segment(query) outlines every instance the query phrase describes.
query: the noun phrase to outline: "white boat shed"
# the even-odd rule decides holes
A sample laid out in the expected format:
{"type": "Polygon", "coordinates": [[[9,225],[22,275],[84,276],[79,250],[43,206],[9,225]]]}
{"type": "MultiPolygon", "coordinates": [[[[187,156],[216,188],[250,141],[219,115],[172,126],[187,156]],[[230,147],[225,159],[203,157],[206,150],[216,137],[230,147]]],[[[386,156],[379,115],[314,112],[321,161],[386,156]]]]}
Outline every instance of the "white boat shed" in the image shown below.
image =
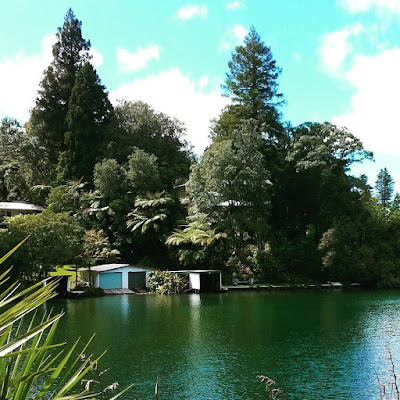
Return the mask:
{"type": "Polygon", "coordinates": [[[181,270],[177,271],[170,271],[180,275],[184,275],[187,277],[189,285],[189,289],[198,292],[202,293],[209,292],[220,292],[222,289],[222,275],[220,270],[181,270]]]}
{"type": "Polygon", "coordinates": [[[89,271],[86,267],[83,271],[83,277],[86,281],[90,281],[95,287],[103,289],[142,289],[148,287],[149,274],[153,269],[145,267],[133,266],[126,264],[105,264],[91,267],[90,270],[90,278],[89,275],[89,271]]]}

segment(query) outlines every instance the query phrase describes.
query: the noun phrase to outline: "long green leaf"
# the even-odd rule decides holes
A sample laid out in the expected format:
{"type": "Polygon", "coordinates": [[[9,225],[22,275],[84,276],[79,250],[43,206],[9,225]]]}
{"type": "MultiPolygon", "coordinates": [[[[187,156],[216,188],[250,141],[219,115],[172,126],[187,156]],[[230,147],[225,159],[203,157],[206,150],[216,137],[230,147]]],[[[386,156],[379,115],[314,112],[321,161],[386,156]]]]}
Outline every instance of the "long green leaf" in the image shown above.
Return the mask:
{"type": "Polygon", "coordinates": [[[96,393],[91,393],[87,394],[87,392],[82,392],[81,394],[65,396],[61,397],[57,397],[57,400],[80,400],[90,398],[95,398],[95,396],[99,396],[103,394],[102,392],[96,393]]]}
{"type": "Polygon", "coordinates": [[[93,334],[89,340],[85,345],[84,347],[75,359],[74,364],[73,362],[69,370],[65,373],[63,378],[60,382],[58,386],[54,392],[56,392],[58,388],[60,388],[67,380],[75,366],[81,359],[82,354],[83,355],[95,336],[95,334],[93,334]]]}
{"type": "MultiPolygon", "coordinates": [[[[48,371],[38,371],[31,374],[18,377],[19,378],[12,378],[7,380],[7,384],[8,388],[13,387],[27,380],[28,379],[39,376],[45,373],[50,372],[48,371]]],[[[0,379],[0,383],[3,384],[5,383],[5,379],[0,379]]]]}
{"type": "Polygon", "coordinates": [[[109,400],[115,400],[128,390],[132,387],[133,387],[133,384],[130,385],[121,391],[116,395],[110,398],[109,400]]]}
{"type": "Polygon", "coordinates": [[[10,353],[2,356],[0,356],[0,358],[5,358],[14,357],[18,355],[26,354],[32,352],[36,352],[46,350],[57,347],[63,346],[67,343],[63,342],[65,343],[60,343],[48,346],[46,346],[35,348],[29,348],[15,352],[10,353]]]}
{"type": "Polygon", "coordinates": [[[61,373],[64,367],[68,361],[76,347],[79,341],[79,338],[74,344],[69,351],[58,365],[42,388],[40,392],[36,395],[35,400],[38,400],[42,398],[48,391],[53,383],[58,377],[61,373]]]}
{"type": "Polygon", "coordinates": [[[57,394],[54,399],[57,399],[65,394],[74,387],[89,370],[103,357],[106,352],[105,350],[95,361],[88,363],[85,362],[82,366],[69,380],[65,385],[57,394]]]}
{"type": "Polygon", "coordinates": [[[58,314],[52,318],[47,322],[40,325],[11,342],[5,345],[0,348],[0,357],[1,357],[11,352],[47,328],[53,324],[57,320],[63,316],[63,314],[58,314]]]}
{"type": "MultiPolygon", "coordinates": [[[[8,258],[24,243],[28,240],[29,236],[28,236],[17,245],[12,249],[5,255],[1,257],[0,258],[0,264],[1,264],[8,258]]],[[[0,282],[3,277],[4,276],[0,276],[0,282]]]]}

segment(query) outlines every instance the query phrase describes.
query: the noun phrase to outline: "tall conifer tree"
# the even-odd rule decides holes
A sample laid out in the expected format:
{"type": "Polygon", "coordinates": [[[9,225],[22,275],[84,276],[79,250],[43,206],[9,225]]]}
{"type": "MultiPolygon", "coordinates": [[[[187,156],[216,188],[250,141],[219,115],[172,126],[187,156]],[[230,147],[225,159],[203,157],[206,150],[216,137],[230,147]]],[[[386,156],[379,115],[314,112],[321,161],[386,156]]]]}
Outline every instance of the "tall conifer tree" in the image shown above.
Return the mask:
{"type": "Polygon", "coordinates": [[[67,131],[64,140],[66,149],[60,158],[59,166],[60,178],[67,179],[75,178],[79,179],[83,177],[87,181],[91,181],[93,176],[93,171],[98,153],[99,146],[104,137],[104,130],[112,114],[112,107],[105,89],[92,65],[88,61],[79,72],[69,100],[68,111],[66,118],[67,131]]]}
{"type": "Polygon", "coordinates": [[[378,175],[375,186],[375,190],[379,201],[384,207],[389,204],[392,198],[394,190],[394,181],[386,168],[381,169],[378,175]]]}
{"type": "Polygon", "coordinates": [[[35,106],[31,113],[30,125],[33,134],[38,137],[47,150],[51,167],[55,167],[57,163],[60,152],[65,150],[64,135],[67,127],[66,122],[66,118],[68,110],[68,105],[71,94],[78,72],[82,67],[91,57],[89,53],[90,45],[90,41],[83,40],[81,29],[81,23],[70,8],[65,16],[63,26],[58,28],[57,36],[57,40],[53,47],[53,60],[45,72],[39,88],[38,95],[35,106]]]}
{"type": "Polygon", "coordinates": [[[253,26],[244,40],[244,44],[237,46],[232,54],[232,58],[228,63],[229,72],[226,75],[226,79],[225,83],[222,87],[225,91],[225,95],[231,96],[234,104],[242,106],[238,109],[236,106],[235,112],[240,114],[239,116],[246,119],[251,118],[265,123],[276,129],[276,124],[280,117],[280,113],[277,108],[284,104],[283,95],[278,92],[278,85],[277,80],[282,70],[277,66],[272,54],[271,49],[262,42],[260,37],[253,26]]]}

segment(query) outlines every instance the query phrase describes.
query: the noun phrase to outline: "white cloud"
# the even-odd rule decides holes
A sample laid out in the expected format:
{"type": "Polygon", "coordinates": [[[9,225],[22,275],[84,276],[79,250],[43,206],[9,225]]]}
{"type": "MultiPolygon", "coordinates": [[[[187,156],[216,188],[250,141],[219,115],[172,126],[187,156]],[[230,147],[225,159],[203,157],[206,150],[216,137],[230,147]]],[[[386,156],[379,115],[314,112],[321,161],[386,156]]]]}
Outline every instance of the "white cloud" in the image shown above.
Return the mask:
{"type": "Polygon", "coordinates": [[[229,50],[238,45],[240,45],[243,40],[247,34],[248,32],[244,26],[238,24],[228,28],[228,29],[225,33],[220,43],[219,48],[220,51],[229,50]]]}
{"type": "Polygon", "coordinates": [[[210,120],[218,116],[223,107],[228,104],[229,100],[221,96],[221,92],[217,88],[210,92],[201,91],[201,87],[206,81],[204,76],[198,81],[191,79],[190,76],[182,74],[179,68],[174,68],[156,75],[153,75],[143,79],[138,79],[129,84],[124,84],[115,91],[110,93],[110,98],[114,104],[119,99],[124,99],[133,101],[141,100],[149,104],[156,110],[171,116],[175,116],[186,124],[188,137],[187,138],[194,147],[194,151],[199,154],[202,152],[209,143],[208,137],[209,133],[210,120]]]}
{"type": "Polygon", "coordinates": [[[355,88],[355,93],[352,97],[350,111],[334,117],[331,122],[341,126],[347,126],[349,130],[362,140],[366,149],[383,152],[389,154],[400,154],[399,106],[400,102],[400,81],[398,77],[400,69],[400,48],[382,52],[374,56],[356,55],[352,66],[345,75],[345,80],[355,88]]]}
{"type": "Polygon", "coordinates": [[[335,77],[343,73],[344,63],[346,59],[353,52],[353,47],[350,41],[350,37],[359,35],[364,30],[361,24],[357,23],[348,27],[346,27],[340,31],[333,32],[323,35],[319,52],[321,59],[322,68],[329,74],[335,77]]]}
{"type": "Polygon", "coordinates": [[[199,89],[202,90],[206,87],[208,86],[209,80],[208,76],[204,76],[200,78],[199,81],[198,86],[199,84],[199,89]]]}
{"type": "Polygon", "coordinates": [[[243,6],[240,1],[233,1],[226,4],[226,9],[230,11],[233,11],[238,10],[238,9],[243,7],[243,6]]]}
{"type": "Polygon", "coordinates": [[[387,11],[393,13],[400,14],[400,0],[340,0],[340,5],[349,11],[349,12],[353,13],[364,12],[368,11],[372,8],[376,8],[378,12],[387,11]]]}
{"type": "Polygon", "coordinates": [[[160,47],[157,45],[153,45],[146,48],[138,48],[136,52],[132,53],[124,49],[118,49],[117,54],[117,62],[122,70],[126,72],[136,71],[143,68],[147,65],[150,60],[154,59],[158,61],[159,59],[160,47]]]}
{"type": "Polygon", "coordinates": [[[103,62],[103,58],[101,54],[96,49],[92,47],[89,52],[92,57],[91,61],[92,65],[96,68],[102,64],[103,62]]]}
{"type": "Polygon", "coordinates": [[[26,55],[23,51],[18,52],[14,59],[4,59],[0,60],[0,117],[8,116],[16,118],[22,123],[26,122],[29,118],[29,111],[32,107],[37,94],[38,86],[43,75],[43,72],[52,60],[52,47],[56,40],[55,35],[47,35],[42,40],[42,52],[38,55],[26,55]]]}
{"type": "Polygon", "coordinates": [[[182,6],[178,11],[176,15],[177,15],[179,19],[183,20],[187,20],[196,17],[206,18],[208,14],[208,8],[206,4],[205,4],[197,6],[193,5],[182,6]]]}

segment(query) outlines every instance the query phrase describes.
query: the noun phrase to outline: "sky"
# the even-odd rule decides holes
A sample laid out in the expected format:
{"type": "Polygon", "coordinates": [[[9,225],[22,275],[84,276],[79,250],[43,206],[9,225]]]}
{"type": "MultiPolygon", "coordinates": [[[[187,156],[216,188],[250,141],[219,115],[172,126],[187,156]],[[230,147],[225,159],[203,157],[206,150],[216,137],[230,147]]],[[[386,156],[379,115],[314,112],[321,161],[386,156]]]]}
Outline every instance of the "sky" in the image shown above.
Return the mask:
{"type": "Polygon", "coordinates": [[[82,24],[83,38],[91,40],[94,65],[114,105],[121,99],[146,101],[156,110],[178,118],[187,125],[187,137],[198,155],[208,146],[210,119],[217,117],[229,100],[221,95],[221,86],[228,71],[227,65],[235,46],[240,45],[252,24],[270,50],[282,72],[278,82],[287,104],[282,108],[283,119],[295,126],[307,121],[320,122],[328,121],[347,128],[362,141],[367,150],[373,151],[375,162],[366,161],[352,169],[354,175],[366,174],[373,187],[379,170],[386,167],[396,182],[396,190],[400,192],[400,0],[194,0],[190,1],[166,0],[16,0],[3,2],[0,29],[0,118],[11,116],[24,123],[28,120],[44,70],[52,60],[51,50],[57,29],[61,25],[70,6],[82,24]]]}

